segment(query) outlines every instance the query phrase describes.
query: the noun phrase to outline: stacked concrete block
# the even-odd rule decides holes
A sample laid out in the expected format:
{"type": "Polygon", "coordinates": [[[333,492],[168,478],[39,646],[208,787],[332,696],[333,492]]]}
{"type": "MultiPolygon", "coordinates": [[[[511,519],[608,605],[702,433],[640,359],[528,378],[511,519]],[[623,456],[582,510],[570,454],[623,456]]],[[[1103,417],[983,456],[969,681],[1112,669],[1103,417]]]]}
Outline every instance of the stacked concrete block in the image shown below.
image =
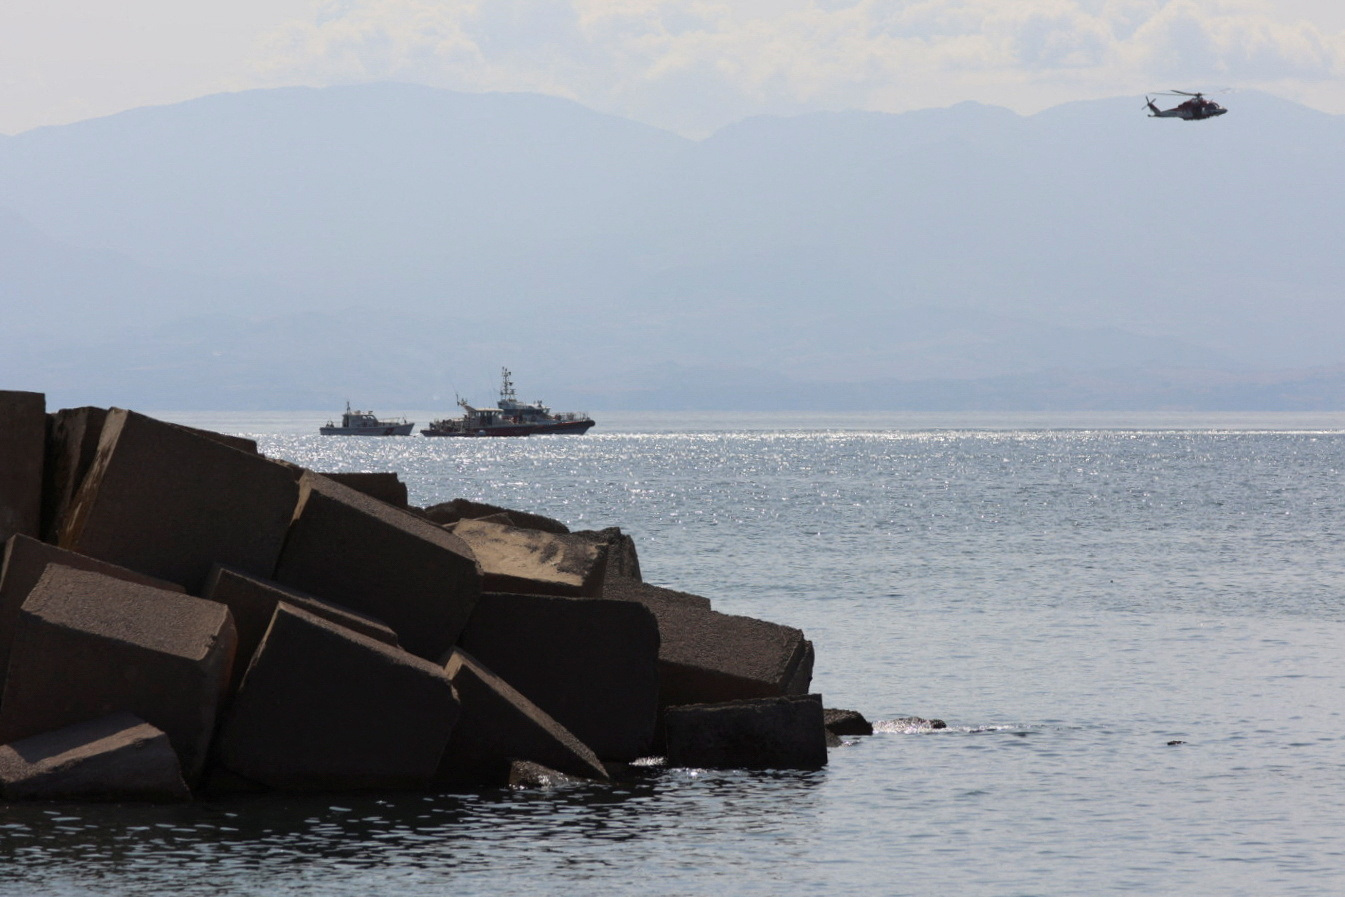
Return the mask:
{"type": "Polygon", "coordinates": [[[0,542],[17,533],[39,538],[41,531],[43,477],[46,437],[45,395],[38,393],[11,391],[0,391],[0,542]]]}
{"type": "Polygon", "coordinates": [[[6,800],[125,801],[172,802],[190,800],[191,794],[182,775],[178,757],[165,733],[129,713],[116,713],[16,741],[0,747],[0,796],[6,800]]]}
{"type": "Polygon", "coordinates": [[[203,593],[203,598],[223,604],[230,609],[238,634],[238,650],[230,691],[236,691],[258,646],[262,641],[278,607],[282,602],[394,647],[398,646],[397,634],[384,623],[361,613],[285,587],[278,583],[218,565],[209,577],[203,593]]]}
{"type": "Polygon", "coordinates": [[[633,538],[625,533],[618,527],[609,527],[601,530],[591,531],[577,531],[573,535],[607,546],[607,578],[619,577],[638,582],[642,580],[638,556],[633,538]]]}
{"type": "MultiPolygon", "coordinates": [[[[62,409],[47,416],[47,441],[44,477],[43,524],[43,539],[55,542],[59,537],[60,524],[84,477],[93,463],[108,409],[84,406],[72,409],[62,409]]],[[[187,431],[254,455],[259,454],[255,440],[189,427],[180,427],[187,431]]]]}
{"type": "Polygon", "coordinates": [[[664,710],[679,761],[699,765],[815,767],[818,763],[808,702],[794,699],[811,685],[813,648],[797,629],[714,612],[706,598],[643,583],[633,540],[618,528],[574,533],[552,518],[462,499],[422,511],[406,507],[406,487],[395,473],[321,475],[259,455],[254,441],[157,421],[122,409],[77,408],[46,414],[42,395],[0,391],[0,538],[6,539],[0,577],[0,797],[20,798],[179,800],[196,788],[314,790],[550,785],[565,781],[603,781],[664,746],[659,719],[664,710]]]}
{"type": "Polygon", "coordinates": [[[183,591],[181,586],[53,546],[22,535],[13,535],[5,545],[0,572],[0,695],[8,668],[10,648],[23,604],[50,563],[101,573],[108,576],[172,591],[183,591]]]}
{"type": "Polygon", "coordinates": [[[566,534],[570,531],[562,522],[542,515],[459,498],[449,502],[437,504],[421,511],[422,515],[440,525],[449,525],[463,519],[497,518],[502,514],[509,525],[524,529],[529,529],[556,534],[566,534]]]}
{"type": "Polygon", "coordinates": [[[337,482],[391,505],[404,509],[408,509],[408,493],[406,485],[395,472],[340,472],[322,474],[337,482]]]}
{"type": "Polygon", "coordinates": [[[191,427],[179,424],[175,425],[189,432],[237,450],[254,455],[259,454],[256,441],[250,438],[236,436],[215,431],[191,427]]]}
{"type": "Polygon", "coordinates": [[[601,597],[605,577],[607,552],[606,545],[571,535],[560,535],[506,525],[479,519],[463,519],[449,528],[470,546],[483,570],[483,590],[490,592],[509,592],[580,597],[601,597]]]}
{"type": "Polygon", "coordinates": [[[683,603],[655,602],[646,604],[658,620],[660,639],[661,706],[714,703],[753,698],[805,693],[811,683],[812,647],[799,629],[742,616],[729,615],[683,603]]]}
{"type": "Polygon", "coordinates": [[[418,788],[430,785],[460,712],[450,677],[437,665],[286,604],[280,604],[230,709],[220,735],[219,759],[230,771],[271,788],[302,791],[418,788]]]}
{"type": "Polygon", "coordinates": [[[215,603],[89,571],[50,564],[31,591],[22,608],[11,649],[9,669],[0,706],[0,743],[7,743],[119,711],[130,712],[167,733],[180,758],[186,779],[192,783],[201,771],[216,723],[216,712],[228,681],[236,646],[236,634],[227,608],[215,603]]]}
{"type": "Polygon", "coordinates": [[[822,701],[819,695],[803,695],[669,708],[665,717],[668,765],[678,767],[765,769],[819,769],[827,764],[827,731],[824,725],[822,701]]]}
{"type": "Polygon", "coordinates": [[[463,650],[511,685],[605,760],[631,760],[651,753],[659,704],[659,636],[656,618],[645,608],[635,603],[547,596],[485,593],[459,641],[463,650]]]}
{"type": "MultiPolygon", "coordinates": [[[[473,522],[482,522],[505,526],[513,526],[512,521],[508,514],[503,512],[501,513],[478,518],[472,518],[473,522]]],[[[451,532],[453,527],[449,527],[451,532]]]]}
{"type": "Polygon", "coordinates": [[[572,776],[603,781],[608,779],[606,771],[592,750],[508,683],[461,650],[456,650],[444,668],[457,690],[462,704],[462,716],[444,753],[438,777],[439,783],[450,786],[488,787],[508,784],[512,761],[529,761],[572,776]]]}
{"type": "Polygon", "coordinates": [[[786,685],[784,693],[788,695],[797,695],[809,693],[811,685],[815,660],[815,650],[812,642],[805,639],[802,644],[802,650],[786,685]]]}
{"type": "Polygon", "coordinates": [[[188,430],[121,409],[111,409],[102,429],[97,454],[61,526],[60,546],[178,583],[197,595],[216,562],[261,575],[269,575],[274,567],[297,500],[297,487],[289,470],[260,456],[243,452],[188,430]]]}
{"type": "Polygon", "coordinates": [[[460,538],[413,514],[395,508],[315,473],[307,472],[299,480],[300,501],[274,577],[279,583],[365,613],[390,625],[406,649],[423,658],[439,662],[447,657],[481,593],[481,571],[469,547],[460,538]]]}
{"type": "Polygon", "coordinates": [[[605,579],[602,597],[615,600],[633,601],[644,605],[656,614],[662,609],[669,606],[698,608],[707,611],[711,609],[711,601],[705,597],[650,584],[637,579],[618,575],[612,575],[609,568],[609,574],[605,579]]]}
{"type": "Polygon", "coordinates": [[[87,406],[73,409],[63,409],[48,415],[47,440],[44,481],[42,539],[53,543],[58,540],[60,525],[83,479],[94,460],[103,425],[107,415],[107,409],[87,406]]]}

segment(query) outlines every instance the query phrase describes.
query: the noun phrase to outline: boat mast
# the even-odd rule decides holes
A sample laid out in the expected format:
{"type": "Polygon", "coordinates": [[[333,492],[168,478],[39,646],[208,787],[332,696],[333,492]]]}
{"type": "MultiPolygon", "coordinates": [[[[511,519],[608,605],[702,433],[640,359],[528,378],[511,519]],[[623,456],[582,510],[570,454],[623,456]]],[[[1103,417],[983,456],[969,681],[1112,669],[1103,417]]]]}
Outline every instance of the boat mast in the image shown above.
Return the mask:
{"type": "Polygon", "coordinates": [[[515,391],[511,379],[511,372],[506,368],[502,368],[502,375],[501,402],[515,402],[516,398],[515,391]]]}

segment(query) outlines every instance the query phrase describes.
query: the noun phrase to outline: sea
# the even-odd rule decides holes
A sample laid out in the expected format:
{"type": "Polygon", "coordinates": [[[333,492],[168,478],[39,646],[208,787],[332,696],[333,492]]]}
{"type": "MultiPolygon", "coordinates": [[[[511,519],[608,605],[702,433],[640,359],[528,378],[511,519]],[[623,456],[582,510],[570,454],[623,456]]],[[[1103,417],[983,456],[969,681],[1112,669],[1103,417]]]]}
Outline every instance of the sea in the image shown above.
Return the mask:
{"type": "Polygon", "coordinates": [[[1320,895],[1345,893],[1345,414],[601,414],[589,435],[496,439],[318,437],[322,414],[161,413],[161,418],[256,438],[262,452],[322,471],[397,471],[420,507],[463,497],[550,515],[578,530],[617,526],[634,538],[646,581],[710,597],[716,609],[802,628],[817,650],[813,688],[829,707],[858,710],[876,725],[873,736],[847,738],[820,771],[755,772],[653,767],[625,784],[457,795],[387,794],[239,798],[176,806],[0,805],[0,893],[7,895],[567,895],[1108,895],[1320,895]],[[944,720],[943,730],[902,722],[910,716],[944,720]]]}

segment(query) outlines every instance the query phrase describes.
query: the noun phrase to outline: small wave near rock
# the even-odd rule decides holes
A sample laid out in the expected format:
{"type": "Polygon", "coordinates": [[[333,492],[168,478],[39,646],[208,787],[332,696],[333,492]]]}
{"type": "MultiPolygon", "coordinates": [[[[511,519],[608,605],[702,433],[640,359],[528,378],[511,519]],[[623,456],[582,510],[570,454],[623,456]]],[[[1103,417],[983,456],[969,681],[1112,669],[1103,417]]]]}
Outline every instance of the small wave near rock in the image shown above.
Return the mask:
{"type": "Polygon", "coordinates": [[[948,728],[943,720],[918,717],[902,717],[889,720],[879,720],[873,723],[874,732],[906,734],[915,734],[948,728]]]}

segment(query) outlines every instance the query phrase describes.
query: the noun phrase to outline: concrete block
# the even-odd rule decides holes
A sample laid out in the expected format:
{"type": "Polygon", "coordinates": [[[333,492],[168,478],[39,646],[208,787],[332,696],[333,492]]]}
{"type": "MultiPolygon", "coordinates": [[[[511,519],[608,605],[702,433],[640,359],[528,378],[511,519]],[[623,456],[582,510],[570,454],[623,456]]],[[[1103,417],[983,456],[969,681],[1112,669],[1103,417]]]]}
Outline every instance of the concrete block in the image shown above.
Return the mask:
{"type": "Polygon", "coordinates": [[[432,521],[441,525],[449,525],[463,519],[476,519],[496,516],[502,514],[506,515],[510,524],[519,528],[536,530],[556,534],[569,534],[569,528],[560,521],[538,514],[500,507],[495,505],[458,498],[449,502],[438,504],[422,510],[421,514],[432,521]]]}
{"type": "Polygon", "coordinates": [[[227,608],[219,604],[93,572],[49,564],[23,605],[11,649],[9,670],[0,707],[0,743],[6,743],[118,711],[128,711],[167,733],[179,756],[188,782],[194,782],[202,767],[216,723],[216,711],[228,680],[236,646],[236,634],[227,608]]]}
{"type": "Polygon", "coordinates": [[[476,519],[465,519],[449,526],[450,530],[470,546],[483,570],[483,591],[587,597],[601,596],[606,569],[606,546],[570,535],[553,534],[476,519]]]}
{"type": "Polygon", "coordinates": [[[659,626],[649,610],[635,603],[547,596],[485,593],[460,639],[459,647],[520,692],[605,760],[630,760],[650,753],[659,706],[659,626]]]}
{"type": "MultiPolygon", "coordinates": [[[[513,526],[512,520],[507,512],[498,513],[477,518],[471,518],[476,521],[498,524],[505,526],[513,526]]],[[[448,528],[452,531],[452,527],[448,528]]]]}
{"type": "Polygon", "coordinates": [[[255,455],[259,454],[256,441],[250,438],[220,433],[216,431],[191,427],[179,424],[172,424],[191,433],[211,440],[236,450],[255,455]]]}
{"type": "Polygon", "coordinates": [[[443,756],[438,779],[444,785],[487,787],[508,784],[512,761],[527,761],[545,766],[565,774],[603,781],[609,780],[606,771],[594,753],[576,737],[505,681],[461,650],[455,650],[445,668],[457,691],[462,705],[462,715],[443,756]]]}
{"type": "Polygon", "coordinates": [[[620,527],[609,527],[601,530],[591,531],[577,531],[572,535],[607,546],[607,578],[620,577],[641,582],[642,577],[634,539],[621,531],[620,527]]]}
{"type": "Polygon", "coordinates": [[[707,610],[711,610],[711,601],[705,597],[650,584],[621,575],[613,575],[610,569],[605,579],[602,597],[615,600],[635,601],[644,605],[657,614],[660,608],[670,606],[687,606],[707,610]]]}
{"type": "Polygon", "coordinates": [[[742,616],[724,614],[686,604],[655,602],[646,604],[658,620],[660,636],[661,706],[708,703],[791,694],[807,688],[811,680],[811,647],[799,629],[742,616]]]}
{"type": "Polygon", "coordinates": [[[43,474],[46,439],[45,395],[38,393],[0,390],[0,542],[17,533],[37,538],[41,533],[43,474]]]}
{"type": "Polygon", "coordinates": [[[803,650],[785,689],[785,695],[797,695],[809,693],[815,661],[815,652],[813,644],[810,640],[804,640],[803,645],[803,650]]]}
{"type": "Polygon", "coordinates": [[[449,676],[437,665],[286,604],[280,604],[221,727],[219,761],[236,774],[276,789],[303,791],[417,788],[431,783],[460,711],[449,676]]]}
{"type": "MultiPolygon", "coordinates": [[[[95,458],[100,437],[109,410],[89,405],[72,409],[62,409],[47,415],[47,448],[45,460],[42,539],[56,543],[64,515],[95,458]]],[[[189,427],[181,427],[187,431],[254,455],[258,453],[255,440],[189,427]]]]}
{"type": "Polygon", "coordinates": [[[460,538],[415,515],[395,508],[320,475],[307,472],[299,480],[300,497],[294,520],[273,578],[280,583],[382,620],[394,629],[402,645],[416,655],[438,662],[447,657],[481,593],[481,571],[470,549],[460,538]]]}
{"type": "Polygon", "coordinates": [[[827,733],[823,720],[821,695],[803,695],[668,708],[665,717],[668,765],[675,767],[764,769],[820,769],[827,764],[827,733]]]}
{"type": "Polygon", "coordinates": [[[405,483],[401,482],[398,474],[394,472],[340,472],[321,474],[339,483],[398,508],[408,509],[408,491],[405,483]]]}
{"type": "Polygon", "coordinates": [[[283,602],[391,646],[398,647],[397,634],[384,623],[366,615],[283,586],[276,582],[217,565],[208,580],[203,593],[204,598],[224,604],[231,612],[238,634],[238,650],[230,687],[231,693],[237,690],[249,663],[270,625],[278,605],[283,602]]]}
{"type": "Polygon", "coordinates": [[[5,543],[0,571],[0,695],[7,675],[10,650],[22,605],[50,563],[94,572],[171,591],[183,591],[182,586],[59,548],[23,535],[16,534],[5,543]]]}
{"type": "Polygon", "coordinates": [[[190,800],[191,794],[183,778],[178,758],[166,734],[130,713],[116,713],[0,746],[0,797],[6,800],[119,801],[172,802],[190,800]]]}
{"type": "Polygon", "coordinates": [[[101,433],[107,414],[107,409],[86,406],[73,409],[62,409],[48,416],[46,462],[45,460],[42,535],[43,540],[54,543],[58,541],[61,524],[76,493],[95,457],[101,433]]]}
{"type": "Polygon", "coordinates": [[[298,489],[289,470],[262,457],[243,452],[185,429],[121,409],[111,409],[103,428],[97,454],[62,525],[60,546],[181,584],[197,595],[217,562],[263,576],[272,573],[295,506],[298,489]]]}

